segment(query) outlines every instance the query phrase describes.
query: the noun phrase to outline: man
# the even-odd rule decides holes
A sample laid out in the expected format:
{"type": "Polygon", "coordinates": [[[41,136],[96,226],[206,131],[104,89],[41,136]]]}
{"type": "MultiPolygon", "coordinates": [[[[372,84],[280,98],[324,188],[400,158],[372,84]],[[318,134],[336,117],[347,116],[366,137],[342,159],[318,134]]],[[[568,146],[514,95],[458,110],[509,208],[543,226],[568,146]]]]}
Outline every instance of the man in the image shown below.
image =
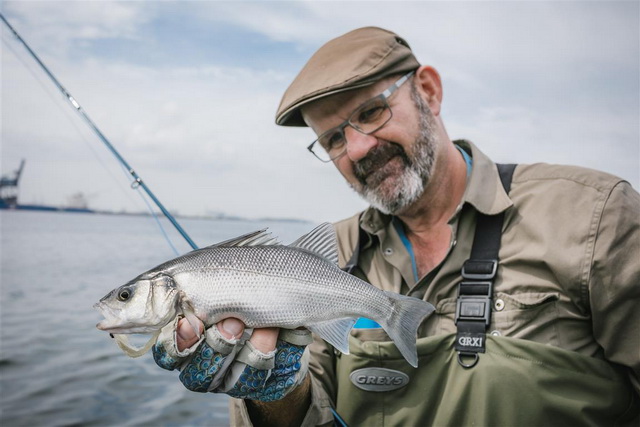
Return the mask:
{"type": "Polygon", "coordinates": [[[189,388],[204,369],[198,363],[202,359],[218,365],[210,374],[203,389],[227,393],[236,398],[232,403],[233,424],[314,425],[332,424],[332,407],[350,425],[480,425],[606,424],[638,425],[640,384],[640,268],[640,195],[620,178],[583,168],[537,164],[498,167],[471,142],[450,140],[441,117],[442,85],[436,69],[419,64],[406,41],[389,31],[371,27],[355,30],[325,44],[315,53],[284,94],[275,122],[285,126],[308,126],[319,136],[309,148],[321,160],[333,163],[352,188],[370,202],[372,208],[336,224],[341,266],[380,288],[424,299],[437,309],[421,326],[417,342],[419,361],[417,370],[407,364],[382,330],[371,324],[353,330],[349,355],[341,354],[317,337],[310,347],[310,375],[305,373],[305,339],[290,339],[272,329],[256,330],[247,345],[252,356],[236,360],[229,349],[243,333],[243,324],[235,319],[226,320],[199,338],[184,320],[177,324],[177,335],[170,328],[154,351],[157,361],[170,354],[167,369],[182,365],[181,379],[189,388]],[[290,355],[295,362],[276,363],[273,369],[260,364],[268,357],[288,360],[290,355]],[[198,348],[208,348],[209,356],[201,357],[198,348]],[[185,359],[190,350],[198,356],[185,359]],[[215,373],[227,371],[218,381],[215,373]]]}

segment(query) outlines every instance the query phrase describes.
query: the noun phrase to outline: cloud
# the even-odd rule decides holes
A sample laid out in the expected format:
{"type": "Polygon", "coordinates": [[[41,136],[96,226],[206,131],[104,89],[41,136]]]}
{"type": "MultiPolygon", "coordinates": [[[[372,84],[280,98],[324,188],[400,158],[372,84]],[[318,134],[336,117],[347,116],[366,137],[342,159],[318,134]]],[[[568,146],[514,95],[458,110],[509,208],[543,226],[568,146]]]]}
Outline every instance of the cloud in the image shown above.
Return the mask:
{"type": "MultiPolygon", "coordinates": [[[[312,135],[306,128],[301,135],[273,126],[273,112],[280,93],[272,87],[284,77],[276,72],[261,72],[248,69],[210,66],[190,68],[177,65],[173,68],[157,69],[135,65],[113,64],[92,59],[76,64],[53,60],[50,65],[91,118],[162,200],[181,213],[202,213],[215,210],[250,217],[280,216],[310,218],[340,218],[335,214],[317,207],[310,213],[314,193],[326,193],[322,186],[328,182],[318,176],[319,168],[303,148],[312,135]],[[309,168],[316,169],[315,180],[309,176],[309,168]]],[[[126,181],[97,139],[86,128],[48,81],[40,76],[41,85],[34,85],[33,76],[12,56],[6,56],[2,67],[13,82],[2,97],[19,101],[3,119],[14,124],[2,138],[10,142],[11,158],[25,156],[29,158],[22,191],[25,200],[56,204],[77,190],[90,194],[112,180],[106,174],[115,175],[121,189],[126,186],[126,181]],[[26,139],[35,150],[25,151],[15,142],[26,139]],[[96,159],[87,146],[97,150],[98,161],[109,170],[96,169],[96,159]],[[45,192],[42,183],[49,183],[53,188],[45,192]]],[[[92,201],[93,207],[130,210],[143,208],[139,202],[132,207],[130,198],[123,198],[120,191],[106,189],[92,201]]],[[[360,208],[349,191],[344,191],[350,200],[344,205],[360,208]]],[[[333,186],[345,187],[340,178],[332,173],[333,186]]]]}
{"type": "Polygon", "coordinates": [[[4,14],[14,22],[13,26],[20,32],[30,34],[29,42],[38,47],[38,52],[54,53],[58,55],[66,55],[79,43],[85,43],[90,40],[111,38],[140,39],[139,28],[153,17],[152,9],[147,5],[136,2],[78,1],[69,2],[49,1],[4,1],[4,14]]]}
{"type": "MultiPolygon", "coordinates": [[[[331,165],[320,164],[303,149],[313,137],[309,129],[279,128],[273,124],[274,111],[287,84],[313,51],[324,41],[359,26],[376,25],[398,31],[413,47],[419,59],[437,66],[446,87],[443,116],[451,136],[471,138],[499,161],[579,163],[620,174],[639,187],[639,87],[638,7],[637,3],[564,2],[153,2],[7,2],[3,3],[4,13],[82,105],[96,123],[171,210],[196,214],[215,210],[248,217],[279,216],[335,221],[365,207],[331,165]]],[[[40,72],[41,85],[8,49],[2,56],[2,170],[14,169],[22,156],[28,159],[21,196],[26,200],[59,203],[75,191],[100,192],[91,202],[95,207],[134,210],[121,169],[40,72]]],[[[19,55],[33,73],[40,73],[24,51],[19,55]]],[[[3,41],[21,51],[3,29],[3,41]]]]}

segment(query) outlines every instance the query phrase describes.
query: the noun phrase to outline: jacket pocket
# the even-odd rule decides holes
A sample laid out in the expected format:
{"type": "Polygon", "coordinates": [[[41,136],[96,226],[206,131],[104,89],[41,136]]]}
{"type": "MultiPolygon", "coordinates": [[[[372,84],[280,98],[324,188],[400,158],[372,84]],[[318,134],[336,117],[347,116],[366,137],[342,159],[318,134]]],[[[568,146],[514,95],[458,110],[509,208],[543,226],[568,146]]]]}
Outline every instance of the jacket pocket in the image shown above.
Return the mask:
{"type": "Polygon", "coordinates": [[[513,295],[497,292],[494,297],[492,311],[492,321],[488,332],[494,335],[531,340],[556,346],[560,345],[557,328],[558,316],[557,302],[560,296],[556,293],[520,293],[513,295]]]}
{"type": "MultiPolygon", "coordinates": [[[[559,341],[557,329],[558,309],[557,303],[560,296],[556,293],[520,293],[514,295],[498,292],[494,295],[491,318],[492,320],[487,333],[497,336],[526,339],[559,346],[559,341]]],[[[419,332],[428,336],[434,334],[439,335],[451,333],[456,333],[455,316],[457,298],[449,298],[441,300],[438,304],[429,329],[425,328],[419,332]]]]}

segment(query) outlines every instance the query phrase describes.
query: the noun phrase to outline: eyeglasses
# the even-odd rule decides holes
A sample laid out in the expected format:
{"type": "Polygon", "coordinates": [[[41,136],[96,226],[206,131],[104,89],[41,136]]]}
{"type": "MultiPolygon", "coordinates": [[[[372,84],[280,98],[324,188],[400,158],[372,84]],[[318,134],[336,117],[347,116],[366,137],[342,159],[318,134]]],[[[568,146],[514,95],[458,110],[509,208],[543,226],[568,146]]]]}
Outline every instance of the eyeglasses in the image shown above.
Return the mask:
{"type": "Polygon", "coordinates": [[[306,148],[321,161],[327,163],[332,161],[342,156],[346,153],[347,145],[347,140],[345,134],[345,128],[348,126],[365,135],[369,135],[379,130],[391,120],[392,116],[392,112],[387,100],[398,88],[410,78],[414,71],[412,71],[402,77],[389,87],[381,94],[365,102],[352,112],[348,119],[339,125],[326,131],[306,148]]]}

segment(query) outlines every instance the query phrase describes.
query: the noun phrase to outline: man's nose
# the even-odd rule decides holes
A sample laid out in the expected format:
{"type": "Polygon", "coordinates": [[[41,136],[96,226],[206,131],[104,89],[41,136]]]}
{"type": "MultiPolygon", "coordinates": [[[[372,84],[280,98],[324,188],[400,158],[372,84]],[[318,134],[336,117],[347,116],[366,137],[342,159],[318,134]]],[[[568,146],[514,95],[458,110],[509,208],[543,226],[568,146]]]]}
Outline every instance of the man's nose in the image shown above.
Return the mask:
{"type": "Polygon", "coordinates": [[[366,156],[371,149],[378,145],[378,139],[373,135],[366,135],[356,130],[349,126],[347,126],[344,131],[347,144],[347,155],[351,161],[356,162],[366,156]]]}

